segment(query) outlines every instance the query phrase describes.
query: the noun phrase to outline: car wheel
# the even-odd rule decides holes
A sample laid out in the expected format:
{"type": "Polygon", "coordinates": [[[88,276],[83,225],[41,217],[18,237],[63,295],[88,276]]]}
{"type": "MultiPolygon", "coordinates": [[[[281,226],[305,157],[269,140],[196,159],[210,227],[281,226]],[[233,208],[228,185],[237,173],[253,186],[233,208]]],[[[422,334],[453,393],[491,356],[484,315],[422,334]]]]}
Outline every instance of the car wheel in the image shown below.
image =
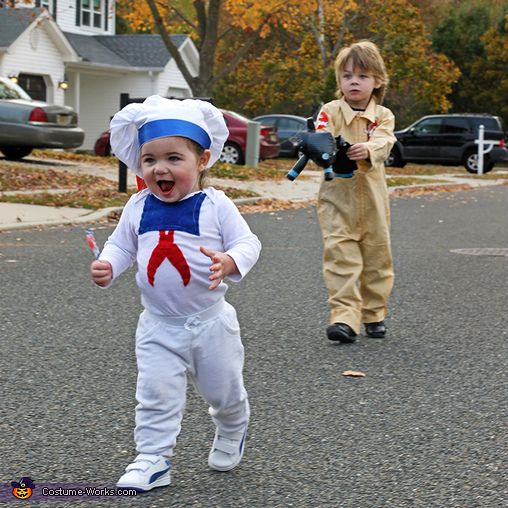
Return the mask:
{"type": "Polygon", "coordinates": [[[220,157],[220,161],[222,162],[234,164],[243,164],[243,155],[241,149],[235,144],[230,142],[226,142],[224,146],[221,153],[220,157]]]}
{"type": "Polygon", "coordinates": [[[11,160],[18,160],[24,157],[29,155],[32,151],[32,147],[1,147],[0,150],[2,152],[6,159],[11,160]]]}
{"type": "Polygon", "coordinates": [[[386,160],[384,162],[385,166],[388,167],[403,167],[407,164],[402,160],[398,149],[394,148],[390,153],[386,160]]]}
{"type": "MultiPolygon", "coordinates": [[[[464,165],[468,172],[474,174],[478,174],[478,165],[479,159],[477,151],[472,151],[467,153],[465,158],[464,165]]],[[[484,174],[489,172],[493,169],[494,165],[488,158],[489,157],[484,157],[483,172],[484,174]]]]}

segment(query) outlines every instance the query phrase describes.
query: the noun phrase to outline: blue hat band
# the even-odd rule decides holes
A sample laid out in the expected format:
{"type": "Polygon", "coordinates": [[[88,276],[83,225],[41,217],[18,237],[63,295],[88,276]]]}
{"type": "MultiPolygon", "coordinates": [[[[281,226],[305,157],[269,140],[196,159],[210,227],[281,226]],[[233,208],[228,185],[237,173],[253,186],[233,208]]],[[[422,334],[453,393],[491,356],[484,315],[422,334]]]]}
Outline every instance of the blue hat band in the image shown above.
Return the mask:
{"type": "Polygon", "coordinates": [[[188,138],[194,141],[205,149],[209,149],[211,145],[211,141],[210,137],[206,131],[196,124],[185,120],[177,119],[162,119],[149,122],[143,125],[138,132],[138,138],[140,146],[147,142],[157,138],[169,136],[180,136],[188,138]]]}

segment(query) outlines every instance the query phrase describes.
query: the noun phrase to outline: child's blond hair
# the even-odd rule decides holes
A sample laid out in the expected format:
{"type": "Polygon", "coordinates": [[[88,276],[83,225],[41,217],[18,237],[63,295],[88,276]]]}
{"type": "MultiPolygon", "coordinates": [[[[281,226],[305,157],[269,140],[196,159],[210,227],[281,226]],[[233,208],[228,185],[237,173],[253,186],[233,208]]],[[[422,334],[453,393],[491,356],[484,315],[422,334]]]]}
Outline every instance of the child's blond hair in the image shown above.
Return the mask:
{"type": "Polygon", "coordinates": [[[335,95],[340,99],[343,95],[340,86],[340,75],[349,60],[352,62],[353,68],[358,68],[373,75],[381,86],[373,91],[373,96],[378,104],[382,104],[386,91],[389,80],[386,70],[385,64],[377,46],[373,43],[367,40],[363,40],[341,49],[336,59],[334,64],[336,79],[338,87],[335,95]]]}

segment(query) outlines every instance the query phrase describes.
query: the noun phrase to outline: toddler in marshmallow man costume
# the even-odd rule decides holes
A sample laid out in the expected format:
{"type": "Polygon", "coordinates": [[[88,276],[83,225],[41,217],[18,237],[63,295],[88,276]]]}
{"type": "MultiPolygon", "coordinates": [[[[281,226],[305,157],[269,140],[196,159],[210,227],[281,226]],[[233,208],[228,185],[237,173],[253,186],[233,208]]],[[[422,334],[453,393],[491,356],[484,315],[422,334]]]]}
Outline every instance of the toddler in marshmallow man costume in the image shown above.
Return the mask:
{"type": "Polygon", "coordinates": [[[112,152],[146,182],[147,187],[131,197],[124,209],[117,227],[108,239],[98,260],[91,264],[91,277],[96,284],[104,288],[136,261],[138,270],[136,277],[144,309],[140,316],[136,333],[136,355],[138,368],[135,440],[138,454],[116,486],[144,491],[170,484],[171,461],[185,406],[187,373],[209,406],[209,412],[217,428],[208,461],[210,469],[227,472],[237,466],[242,458],[250,411],[242,374],[244,355],[235,309],[223,299],[228,287],[222,280],[240,281],[258,260],[261,245],[231,200],[222,192],[209,187],[203,188],[202,179],[205,172],[219,157],[228,132],[222,113],[211,104],[198,100],[172,100],[153,95],[140,104],[130,104],[115,115],[110,123],[112,152]]]}

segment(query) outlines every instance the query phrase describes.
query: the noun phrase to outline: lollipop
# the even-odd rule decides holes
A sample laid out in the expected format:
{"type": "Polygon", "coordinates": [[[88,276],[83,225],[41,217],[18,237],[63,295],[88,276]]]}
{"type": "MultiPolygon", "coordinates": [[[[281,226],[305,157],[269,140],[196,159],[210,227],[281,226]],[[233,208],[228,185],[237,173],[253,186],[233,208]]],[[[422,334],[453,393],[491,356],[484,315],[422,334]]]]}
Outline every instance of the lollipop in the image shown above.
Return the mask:
{"type": "Polygon", "coordinates": [[[95,257],[95,259],[98,259],[100,254],[100,250],[98,246],[94,235],[92,231],[90,230],[86,230],[86,240],[95,257]]]}

